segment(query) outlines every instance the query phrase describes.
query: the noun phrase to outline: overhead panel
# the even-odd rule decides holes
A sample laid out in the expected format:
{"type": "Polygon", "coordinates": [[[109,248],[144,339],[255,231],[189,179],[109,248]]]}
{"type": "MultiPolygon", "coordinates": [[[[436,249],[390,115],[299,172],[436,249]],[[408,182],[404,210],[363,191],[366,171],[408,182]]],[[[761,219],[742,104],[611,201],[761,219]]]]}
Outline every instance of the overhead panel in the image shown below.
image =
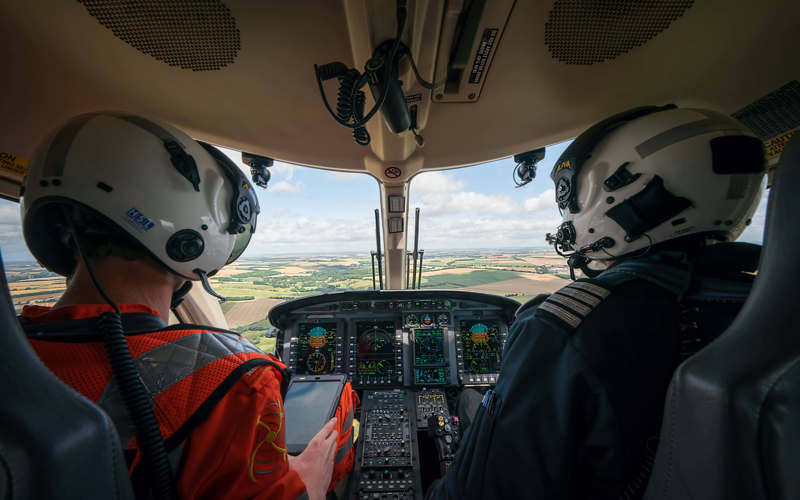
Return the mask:
{"type": "Polygon", "coordinates": [[[613,59],[643,45],[666,29],[688,9],[694,4],[692,0],[556,0],[545,25],[545,43],[553,58],[570,65],[589,65],[613,59]]]}
{"type": "Polygon", "coordinates": [[[767,158],[771,162],[776,161],[790,137],[800,128],[800,81],[793,80],[734,113],[733,117],[744,123],[764,142],[767,158]]]}
{"type": "Polygon", "coordinates": [[[448,0],[445,11],[438,52],[435,76],[436,83],[443,82],[443,86],[437,87],[434,96],[434,102],[473,102],[479,99],[491,65],[515,2],[514,0],[448,0]]]}
{"type": "Polygon", "coordinates": [[[751,129],[764,143],[765,152],[769,168],[768,186],[771,187],[774,173],[774,169],[786,144],[792,136],[800,130],[800,81],[793,80],[741,109],[732,115],[751,129]]]}

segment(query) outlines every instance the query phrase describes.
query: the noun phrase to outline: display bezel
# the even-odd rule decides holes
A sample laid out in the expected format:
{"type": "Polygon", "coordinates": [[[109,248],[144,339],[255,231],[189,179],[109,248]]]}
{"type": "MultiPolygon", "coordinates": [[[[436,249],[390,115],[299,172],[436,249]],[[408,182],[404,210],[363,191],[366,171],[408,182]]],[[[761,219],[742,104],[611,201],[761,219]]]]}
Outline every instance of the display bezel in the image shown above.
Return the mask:
{"type": "Polygon", "coordinates": [[[415,386],[429,386],[446,385],[449,383],[451,374],[450,369],[450,359],[448,345],[448,328],[445,326],[428,326],[411,329],[409,341],[411,354],[410,366],[411,370],[411,378],[415,386]],[[436,330],[441,332],[441,362],[432,364],[418,364],[417,351],[417,337],[419,332],[431,331],[436,330]],[[443,370],[443,378],[439,381],[420,381],[416,374],[418,370],[432,371],[439,370],[443,370]]]}
{"type": "Polygon", "coordinates": [[[453,318],[453,336],[457,346],[461,348],[461,361],[464,365],[459,367],[459,372],[465,376],[484,377],[497,376],[502,368],[504,350],[508,332],[506,322],[495,316],[478,317],[463,315],[458,315],[453,318]],[[466,359],[467,348],[461,336],[461,321],[492,323],[497,324],[499,347],[498,351],[500,356],[499,365],[496,371],[490,371],[486,373],[480,373],[468,372],[466,368],[467,358],[466,359]]]}
{"type": "Polygon", "coordinates": [[[346,362],[344,354],[344,344],[347,337],[347,322],[339,318],[307,318],[299,318],[294,325],[292,337],[297,339],[294,351],[294,362],[293,373],[304,376],[317,376],[338,374],[346,371],[346,362]],[[332,371],[327,374],[303,373],[298,373],[299,361],[298,357],[299,351],[300,325],[303,324],[315,324],[336,323],[336,331],[333,350],[334,360],[334,366],[332,371]]]}
{"type": "Polygon", "coordinates": [[[397,344],[397,335],[399,328],[398,324],[399,320],[394,316],[387,316],[379,317],[359,315],[350,319],[352,330],[352,337],[354,340],[354,347],[349,354],[351,360],[354,366],[353,375],[356,377],[385,377],[396,378],[398,374],[403,374],[402,359],[399,366],[397,360],[398,351],[397,344]],[[358,372],[359,355],[358,354],[359,336],[358,323],[369,323],[373,324],[381,322],[391,322],[393,326],[391,333],[392,353],[392,361],[394,368],[391,375],[368,374],[362,374],[358,372]]]}

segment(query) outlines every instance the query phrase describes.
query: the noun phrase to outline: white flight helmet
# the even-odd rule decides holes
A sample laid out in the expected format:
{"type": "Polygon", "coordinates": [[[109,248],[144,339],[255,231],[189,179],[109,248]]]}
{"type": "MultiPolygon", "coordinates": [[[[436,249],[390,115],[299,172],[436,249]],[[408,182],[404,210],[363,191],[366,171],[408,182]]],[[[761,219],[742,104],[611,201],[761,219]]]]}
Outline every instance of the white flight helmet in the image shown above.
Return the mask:
{"type": "Polygon", "coordinates": [[[70,275],[75,265],[74,255],[57,226],[65,224],[66,211],[79,207],[81,212],[114,223],[107,226],[127,233],[174,273],[190,280],[204,279],[235,259],[244,251],[255,229],[259,205],[251,184],[235,164],[214,147],[194,140],[174,127],[123,113],[102,112],[78,116],[49,136],[35,153],[23,184],[21,207],[24,238],[31,252],[44,267],[62,275],[70,275]]]}
{"type": "Polygon", "coordinates": [[[593,126],[578,137],[561,155],[551,173],[563,222],[555,234],[546,236],[560,254],[574,258],[569,262],[583,268],[589,260],[610,260],[672,239],[700,233],[722,240],[735,240],[749,223],[760,197],[765,164],[763,145],[746,127],[732,118],[718,112],[700,109],[680,109],[673,105],[636,108],[613,116],[593,126]]]}

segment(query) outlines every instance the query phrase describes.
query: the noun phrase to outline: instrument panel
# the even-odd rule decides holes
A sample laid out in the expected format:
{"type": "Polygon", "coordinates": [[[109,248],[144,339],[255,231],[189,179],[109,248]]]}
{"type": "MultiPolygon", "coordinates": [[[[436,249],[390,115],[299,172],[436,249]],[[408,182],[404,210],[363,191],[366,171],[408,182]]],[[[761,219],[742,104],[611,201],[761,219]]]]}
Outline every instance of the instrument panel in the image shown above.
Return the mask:
{"type": "Polygon", "coordinates": [[[320,295],[285,302],[273,308],[269,315],[270,322],[280,329],[277,347],[278,352],[292,373],[307,375],[344,373],[356,388],[383,387],[472,386],[494,385],[502,364],[502,354],[510,322],[519,304],[508,298],[472,292],[404,290],[387,291],[346,292],[320,295]]]}

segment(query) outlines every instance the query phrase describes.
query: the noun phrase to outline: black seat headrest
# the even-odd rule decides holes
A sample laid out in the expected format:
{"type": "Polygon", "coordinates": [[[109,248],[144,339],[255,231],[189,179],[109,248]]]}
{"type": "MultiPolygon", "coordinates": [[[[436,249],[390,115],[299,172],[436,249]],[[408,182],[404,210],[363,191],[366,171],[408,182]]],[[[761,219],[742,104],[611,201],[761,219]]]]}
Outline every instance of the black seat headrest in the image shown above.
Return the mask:
{"type": "Polygon", "coordinates": [[[757,278],[744,306],[728,330],[708,346],[682,364],[674,374],[667,397],[658,453],[645,498],[652,500],[695,498],[710,499],[772,499],[797,498],[800,493],[800,475],[796,472],[800,457],[800,323],[797,312],[800,282],[800,229],[796,202],[800,193],[800,133],[786,145],[776,172],[768,203],[764,243],[757,278]]]}
{"type": "Polygon", "coordinates": [[[0,476],[0,492],[4,499],[91,498],[133,499],[133,495],[116,429],[106,414],[96,405],[66,385],[44,366],[24,336],[15,314],[8,287],[4,269],[0,257],[0,294],[4,294],[0,306],[0,402],[0,476]]]}

